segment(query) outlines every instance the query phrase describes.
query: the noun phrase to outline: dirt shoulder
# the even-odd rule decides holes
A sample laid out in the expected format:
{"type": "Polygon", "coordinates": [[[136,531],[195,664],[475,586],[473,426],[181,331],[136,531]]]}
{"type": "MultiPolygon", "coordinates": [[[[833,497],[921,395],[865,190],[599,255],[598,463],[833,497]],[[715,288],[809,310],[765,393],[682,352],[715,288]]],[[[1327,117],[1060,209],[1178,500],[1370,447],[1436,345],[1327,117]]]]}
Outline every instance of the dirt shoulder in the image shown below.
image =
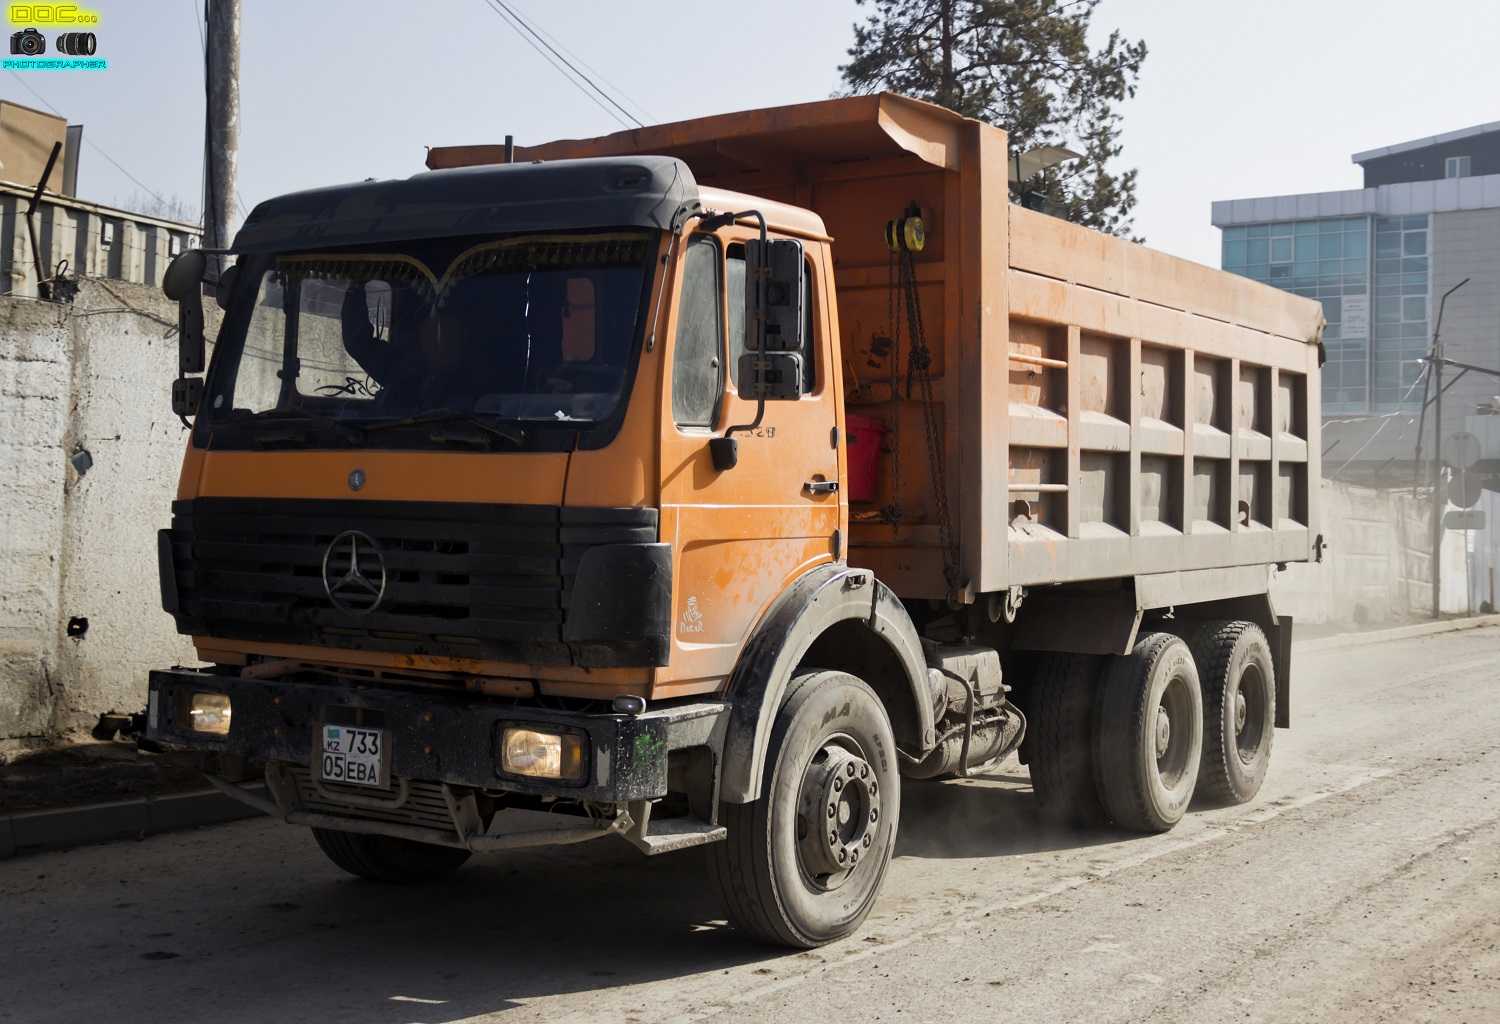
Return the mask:
{"type": "Polygon", "coordinates": [[[140,752],[133,742],[97,742],[13,755],[0,765],[0,815],[177,794],[209,788],[190,755],[140,752]]]}

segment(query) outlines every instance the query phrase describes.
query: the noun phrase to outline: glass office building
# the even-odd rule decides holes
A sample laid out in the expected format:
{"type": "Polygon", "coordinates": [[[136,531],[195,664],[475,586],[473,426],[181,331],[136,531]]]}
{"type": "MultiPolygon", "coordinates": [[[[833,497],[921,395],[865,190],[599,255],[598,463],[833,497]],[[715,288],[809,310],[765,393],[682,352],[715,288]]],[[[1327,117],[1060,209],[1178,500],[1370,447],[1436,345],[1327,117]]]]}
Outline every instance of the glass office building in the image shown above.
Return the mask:
{"type": "Polygon", "coordinates": [[[1422,395],[1417,383],[1430,336],[1428,314],[1431,279],[1428,250],[1429,216],[1422,214],[1395,216],[1363,215],[1284,220],[1223,226],[1222,268],[1321,302],[1328,322],[1324,337],[1327,356],[1322,378],[1324,415],[1393,411],[1421,405],[1422,395]]]}
{"type": "MultiPolygon", "coordinates": [[[[1222,268],[1322,302],[1327,320],[1322,390],[1324,415],[1349,418],[1418,412],[1422,408],[1426,364],[1441,295],[1465,280],[1471,283],[1450,303],[1443,320],[1443,346],[1449,358],[1486,367],[1500,367],[1500,337],[1496,328],[1496,295],[1500,293],[1500,121],[1379,147],[1351,155],[1364,180],[1360,189],[1222,200],[1212,203],[1212,223],[1222,230],[1222,268]]],[[[1463,409],[1491,399],[1497,391],[1496,378],[1472,373],[1446,393],[1463,409]]],[[[1367,449],[1371,458],[1390,457],[1377,446],[1367,449]]]]}

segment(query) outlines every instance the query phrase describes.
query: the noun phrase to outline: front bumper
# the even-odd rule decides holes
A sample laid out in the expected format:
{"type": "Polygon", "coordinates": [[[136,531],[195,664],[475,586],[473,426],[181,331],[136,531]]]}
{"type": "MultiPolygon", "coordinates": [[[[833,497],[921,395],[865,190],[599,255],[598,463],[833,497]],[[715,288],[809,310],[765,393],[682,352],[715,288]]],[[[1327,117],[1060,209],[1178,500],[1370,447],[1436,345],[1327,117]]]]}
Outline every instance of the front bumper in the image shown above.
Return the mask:
{"type": "Polygon", "coordinates": [[[147,738],[165,745],[239,756],[256,761],[312,766],[323,722],[365,725],[386,730],[390,779],[421,781],[493,793],[513,793],[617,805],[665,797],[671,751],[708,746],[719,761],[727,704],[704,702],[651,709],[640,715],[596,714],[490,701],[472,695],[346,684],[298,683],[176,669],[149,673],[147,738]],[[549,727],[587,736],[587,776],[579,783],[518,777],[499,772],[497,750],[501,728],[509,724],[549,727]],[[230,732],[224,737],[189,730],[184,710],[193,691],[226,693],[232,705],[230,732]]]}

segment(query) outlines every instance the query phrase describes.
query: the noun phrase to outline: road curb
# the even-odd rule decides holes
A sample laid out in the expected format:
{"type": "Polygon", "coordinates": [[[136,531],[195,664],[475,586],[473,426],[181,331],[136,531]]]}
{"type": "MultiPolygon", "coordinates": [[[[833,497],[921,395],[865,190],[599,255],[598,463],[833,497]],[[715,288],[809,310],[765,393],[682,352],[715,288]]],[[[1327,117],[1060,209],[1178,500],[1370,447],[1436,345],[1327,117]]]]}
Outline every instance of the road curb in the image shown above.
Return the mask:
{"type": "Polygon", "coordinates": [[[1431,622],[1372,631],[1340,634],[1316,639],[1296,644],[1297,650],[1304,652],[1326,651],[1408,639],[1431,635],[1496,626],[1500,626],[1500,614],[1494,614],[1431,622]]]}
{"type": "MultiPolygon", "coordinates": [[[[260,812],[214,789],[201,791],[0,816],[0,860],[32,853],[129,838],[141,839],[147,836],[252,817],[260,812]]],[[[245,787],[255,792],[263,787],[245,787]]]]}

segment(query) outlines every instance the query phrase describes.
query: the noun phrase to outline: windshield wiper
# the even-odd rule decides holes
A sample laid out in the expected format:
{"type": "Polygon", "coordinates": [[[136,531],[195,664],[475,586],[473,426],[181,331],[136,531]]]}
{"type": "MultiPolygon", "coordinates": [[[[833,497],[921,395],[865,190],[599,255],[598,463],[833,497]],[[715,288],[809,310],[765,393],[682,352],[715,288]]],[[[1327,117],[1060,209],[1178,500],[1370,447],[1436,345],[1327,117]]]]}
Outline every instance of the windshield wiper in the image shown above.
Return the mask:
{"type": "Polygon", "coordinates": [[[330,430],[349,443],[358,443],[364,439],[360,429],[333,417],[301,410],[269,410],[234,425],[250,427],[253,431],[256,441],[263,444],[288,443],[306,443],[311,440],[311,433],[306,427],[319,426],[330,430]]]}
{"type": "MultiPolygon", "coordinates": [[[[524,444],[525,434],[508,430],[474,414],[448,409],[443,409],[393,420],[378,421],[359,428],[366,432],[406,427],[458,424],[475,428],[480,431],[518,446],[524,444]]],[[[473,443],[474,435],[433,432],[430,436],[433,440],[442,441],[450,440],[473,443]]]]}

